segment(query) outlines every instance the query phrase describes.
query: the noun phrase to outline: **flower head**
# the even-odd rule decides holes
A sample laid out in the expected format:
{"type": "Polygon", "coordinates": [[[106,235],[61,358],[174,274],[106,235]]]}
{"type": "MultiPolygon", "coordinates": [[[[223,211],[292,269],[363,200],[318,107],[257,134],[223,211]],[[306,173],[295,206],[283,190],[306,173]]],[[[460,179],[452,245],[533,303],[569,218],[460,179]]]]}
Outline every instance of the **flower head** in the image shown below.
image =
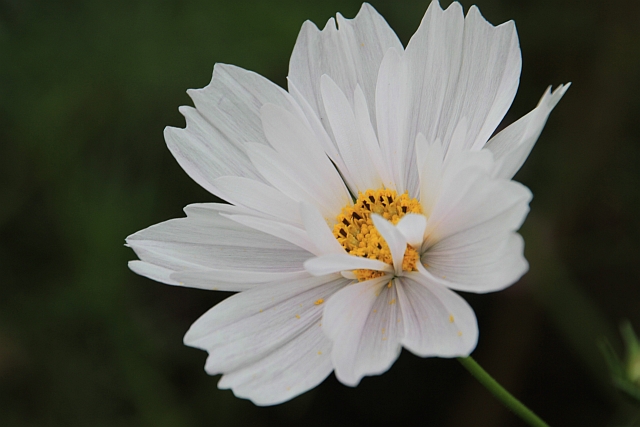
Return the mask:
{"type": "Polygon", "coordinates": [[[186,333],[185,344],[209,351],[205,369],[210,374],[223,374],[219,386],[263,406],[283,402],[318,385],[334,370],[339,381],[355,386],[363,376],[382,373],[392,365],[403,347],[420,356],[454,357],[467,355],[477,346],[478,330],[474,311],[454,290],[481,293],[503,289],[518,280],[527,270],[522,238],[516,233],[528,211],[529,190],[511,179],[527,157],[550,113],[569,85],[545,93],[536,109],[491,138],[515,96],[522,64],[514,22],[492,27],[473,6],[465,17],[458,2],[444,10],[434,1],[405,49],[382,17],[367,3],[352,21],[337,15],[320,31],[311,22],[304,23],[291,57],[287,92],[258,75],[233,66],[216,64],[210,86],[189,92],[196,108],[180,107],[187,122],[186,129],[166,128],[165,137],[170,150],[187,173],[203,187],[230,204],[202,204],[185,207],[187,217],[164,222],[131,235],[127,240],[141,260],[129,263],[133,271],[167,284],[240,292],[207,311],[186,333]]]}

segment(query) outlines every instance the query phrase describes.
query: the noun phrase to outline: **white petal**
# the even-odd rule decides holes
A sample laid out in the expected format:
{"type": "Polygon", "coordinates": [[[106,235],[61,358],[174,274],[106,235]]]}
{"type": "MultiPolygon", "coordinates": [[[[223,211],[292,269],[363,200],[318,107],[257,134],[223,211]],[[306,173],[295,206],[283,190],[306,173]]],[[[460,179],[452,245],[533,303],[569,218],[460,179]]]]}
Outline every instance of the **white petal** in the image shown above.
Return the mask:
{"type": "Polygon", "coordinates": [[[459,78],[453,91],[449,94],[441,120],[448,125],[445,134],[440,134],[444,141],[448,141],[459,121],[463,117],[467,119],[468,148],[482,148],[509,109],[517,91],[521,69],[521,54],[514,22],[510,21],[495,27],[483,18],[477,7],[471,6],[465,20],[461,68],[459,78]]]}
{"type": "Polygon", "coordinates": [[[561,85],[551,93],[549,86],[535,109],[503,130],[487,142],[486,147],[493,152],[496,159],[496,165],[495,176],[508,179],[512,178],[522,165],[530,153],[544,126],[550,113],[557,104],[569,87],[571,84],[561,85]]]}
{"type": "Polygon", "coordinates": [[[381,261],[367,258],[344,254],[333,253],[333,254],[324,255],[307,260],[304,264],[305,269],[311,274],[318,276],[339,272],[346,270],[367,269],[379,271],[383,271],[389,273],[393,272],[392,266],[381,261]]]}
{"type": "MultiPolygon", "coordinates": [[[[194,323],[186,334],[184,340],[187,345],[207,350],[217,347],[226,347],[228,352],[240,344],[236,340],[246,340],[246,344],[252,344],[264,351],[265,346],[269,349],[275,349],[288,340],[291,331],[299,331],[318,320],[322,310],[321,304],[315,304],[319,299],[325,300],[342,287],[350,282],[337,274],[319,278],[307,275],[301,279],[277,281],[251,290],[233,295],[209,310],[194,323]],[[259,335],[260,332],[273,327],[278,334],[262,343],[250,339],[252,335],[259,335]],[[296,314],[301,315],[299,320],[296,314]]],[[[227,371],[242,365],[244,361],[231,358],[224,358],[217,373],[227,371]]],[[[245,359],[260,356],[255,354],[247,354],[245,359]]],[[[211,368],[210,374],[216,374],[211,368]]]]}
{"type": "MultiPolygon", "coordinates": [[[[378,70],[383,57],[389,48],[394,48],[401,52],[403,47],[396,35],[381,15],[369,4],[364,3],[358,14],[353,20],[344,18],[341,14],[337,14],[339,33],[343,36],[346,58],[350,58],[353,62],[356,75],[356,84],[363,89],[370,111],[372,122],[375,126],[374,105],[375,90],[378,70]]],[[[350,90],[345,86],[339,86],[343,90],[350,90]]]]}
{"type": "Polygon", "coordinates": [[[409,245],[418,250],[420,250],[422,244],[427,223],[425,215],[413,214],[406,214],[396,225],[397,229],[401,232],[409,245]]]}
{"type": "Polygon", "coordinates": [[[332,253],[343,253],[345,252],[343,248],[334,236],[326,221],[315,207],[308,203],[302,202],[300,206],[300,210],[305,229],[310,239],[318,250],[318,253],[322,255],[332,253]]]}
{"type": "Polygon", "coordinates": [[[224,64],[215,64],[211,83],[203,89],[189,90],[188,94],[192,98],[197,109],[214,127],[232,143],[239,145],[245,142],[256,142],[267,144],[260,116],[260,108],[267,103],[278,105],[292,112],[298,112],[299,108],[287,92],[272,82],[256,73],[235,66],[224,64]]]}
{"type": "Polygon", "coordinates": [[[384,239],[389,247],[392,255],[394,266],[395,274],[399,276],[402,272],[402,265],[407,244],[407,240],[403,234],[389,221],[388,221],[381,216],[376,214],[372,214],[371,218],[376,229],[384,239]]]}
{"type": "Polygon", "coordinates": [[[383,155],[370,118],[366,98],[359,85],[357,85],[354,96],[354,112],[357,126],[361,141],[371,161],[370,168],[374,168],[377,172],[386,188],[394,190],[396,188],[389,168],[387,164],[383,159],[383,155]]]}
{"type": "Polygon", "coordinates": [[[438,278],[444,279],[446,286],[452,289],[463,291],[479,293],[491,292],[501,290],[514,283],[528,270],[528,264],[523,254],[524,242],[521,236],[512,232],[502,232],[485,239],[473,242],[467,238],[467,233],[463,232],[445,239],[437,243],[426,252],[421,259],[429,273],[438,278]]]}
{"type": "Polygon", "coordinates": [[[210,353],[205,368],[210,375],[225,373],[219,385],[222,388],[231,388],[238,396],[248,398],[261,405],[280,403],[308,390],[322,381],[331,371],[331,365],[326,358],[332,345],[321,333],[322,302],[350,282],[338,275],[319,278],[308,277],[304,279],[279,282],[263,286],[232,296],[210,310],[194,323],[185,336],[185,344],[206,350],[210,353]]]}
{"type": "Polygon", "coordinates": [[[332,359],[334,364],[336,377],[343,383],[350,386],[356,386],[363,376],[380,374],[388,370],[400,353],[403,330],[401,308],[397,302],[396,286],[388,286],[389,278],[380,278],[354,284],[344,288],[331,297],[326,304],[323,320],[323,328],[328,337],[333,341],[332,359]]]}
{"type": "Polygon", "coordinates": [[[520,199],[515,199],[510,202],[505,198],[499,200],[494,204],[490,203],[468,207],[469,211],[472,211],[474,207],[478,207],[478,213],[483,215],[478,222],[476,218],[468,217],[459,223],[458,230],[454,232],[454,226],[452,225],[449,231],[445,231],[447,226],[442,225],[442,230],[438,230],[427,238],[423,246],[425,248],[432,247],[432,243],[446,239],[454,238],[461,244],[471,244],[496,235],[517,230],[524,220],[529,210],[528,201],[531,197],[526,197],[523,191],[520,199]],[[435,238],[442,232],[441,238],[435,238]]]}
{"type": "Polygon", "coordinates": [[[180,165],[194,181],[213,194],[218,193],[212,181],[223,175],[244,176],[260,180],[262,179],[240,146],[229,140],[209,123],[204,118],[196,109],[184,106],[179,109],[186,119],[187,125],[185,129],[166,127],[164,131],[164,136],[169,149],[180,165]]]}
{"type": "Polygon", "coordinates": [[[516,182],[492,179],[482,171],[468,169],[465,174],[460,174],[449,182],[443,190],[436,206],[427,224],[427,238],[423,246],[423,250],[446,237],[489,222],[487,233],[494,233],[498,230],[513,231],[519,227],[528,211],[528,203],[531,199],[531,193],[527,188],[516,182]],[[498,217],[502,220],[510,219],[502,224],[497,223],[498,217]]]}
{"type": "Polygon", "coordinates": [[[227,176],[214,179],[214,184],[219,191],[222,198],[231,203],[249,208],[276,218],[281,221],[300,226],[302,225],[301,219],[299,214],[298,203],[275,188],[261,182],[242,177],[227,176]]]}
{"type": "Polygon", "coordinates": [[[318,163],[323,167],[330,164],[321,146],[316,139],[315,135],[307,125],[305,118],[296,116],[285,109],[274,104],[265,104],[260,108],[261,119],[265,136],[273,148],[280,153],[289,155],[288,158],[296,159],[299,157],[303,157],[311,159],[310,163],[318,163]]]}
{"type": "Polygon", "coordinates": [[[227,229],[234,229],[244,230],[246,227],[239,225],[221,214],[235,215],[233,214],[246,215],[261,214],[260,212],[240,206],[223,203],[195,203],[186,206],[183,210],[191,220],[210,223],[219,227],[227,229]]]}
{"type": "Polygon", "coordinates": [[[289,90],[293,98],[295,98],[303,111],[316,138],[324,150],[343,176],[346,182],[351,182],[352,178],[339,153],[337,146],[327,132],[320,118],[313,109],[309,103],[299,91],[293,82],[289,80],[288,82],[289,90]]]}
{"type": "Polygon", "coordinates": [[[232,220],[263,233],[271,235],[275,237],[291,243],[304,250],[303,252],[310,257],[313,254],[317,254],[318,250],[307,234],[302,228],[298,227],[278,221],[247,215],[233,215],[221,214],[232,220]]]}
{"type": "Polygon", "coordinates": [[[155,280],[160,279],[165,283],[201,287],[201,284],[177,281],[172,275],[177,272],[213,270],[240,272],[294,273],[303,271],[303,262],[313,255],[286,241],[247,227],[223,217],[219,214],[219,210],[227,210],[231,212],[243,212],[239,208],[228,205],[211,204],[189,207],[185,209],[189,216],[185,218],[170,220],[140,231],[128,237],[127,242],[145,264],[134,263],[131,269],[155,280]]]}
{"type": "Polygon", "coordinates": [[[450,149],[445,156],[443,147],[439,139],[429,144],[421,133],[416,140],[416,148],[417,164],[420,182],[420,200],[423,210],[423,214],[427,216],[434,225],[432,215],[438,204],[441,212],[444,204],[448,206],[460,202],[464,195],[461,190],[474,183],[476,175],[487,178],[493,169],[493,157],[488,150],[472,152],[467,150],[455,152],[450,149]]]}
{"type": "Polygon", "coordinates": [[[405,161],[407,149],[406,140],[400,137],[402,133],[400,128],[403,123],[401,118],[404,101],[401,91],[402,79],[401,58],[400,54],[396,49],[390,48],[386,53],[380,66],[376,88],[376,96],[377,134],[382,153],[398,193],[402,193],[407,190],[405,179],[407,165],[405,161]]]}
{"type": "Polygon", "coordinates": [[[249,399],[255,404],[261,406],[276,405],[287,401],[317,386],[325,380],[333,370],[333,365],[331,361],[331,351],[332,343],[326,336],[318,323],[313,325],[290,341],[271,353],[252,364],[224,374],[217,385],[221,389],[232,389],[236,397],[249,399]]]}
{"type": "Polygon", "coordinates": [[[268,147],[255,144],[248,144],[248,155],[259,172],[271,185],[296,202],[305,201],[318,207],[323,215],[328,218],[337,216],[343,206],[351,200],[343,200],[344,194],[338,191],[334,197],[330,197],[329,187],[319,188],[320,183],[301,165],[290,161],[283,155],[268,147]]]}
{"type": "Polygon", "coordinates": [[[419,197],[423,212],[428,217],[430,217],[442,190],[443,173],[444,167],[444,151],[439,139],[429,145],[421,132],[416,139],[416,162],[420,185],[419,197]]]}
{"type": "Polygon", "coordinates": [[[407,83],[409,88],[410,104],[406,106],[411,114],[412,134],[409,134],[409,140],[414,140],[418,133],[423,133],[427,140],[434,140],[439,136],[437,124],[443,112],[443,108],[447,98],[449,88],[453,88],[457,82],[461,67],[464,25],[464,18],[462,8],[459,3],[452,3],[450,7],[444,12],[437,1],[431,3],[418,29],[408,44],[403,59],[409,72],[407,83]]]}
{"type": "Polygon", "coordinates": [[[445,160],[458,156],[470,147],[471,144],[467,141],[468,135],[468,125],[466,117],[462,117],[458,122],[455,127],[454,131],[449,142],[446,152],[445,160]]]}
{"type": "Polygon", "coordinates": [[[128,266],[135,273],[149,278],[155,281],[176,286],[181,284],[178,281],[174,280],[170,277],[174,270],[166,268],[150,263],[137,260],[129,261],[128,266]]]}
{"type": "Polygon", "coordinates": [[[352,280],[357,280],[357,278],[356,274],[351,271],[347,270],[343,270],[345,271],[341,271],[341,275],[345,278],[352,280]]]}
{"type": "MultiPolygon", "coordinates": [[[[202,247],[188,243],[153,241],[143,241],[130,244],[141,260],[172,271],[169,279],[174,280],[173,272],[198,271],[205,269],[277,273],[293,273],[303,271],[303,263],[313,255],[298,248],[294,251],[284,251],[273,248],[266,249],[220,244],[213,244],[209,247],[202,247]]],[[[144,269],[141,273],[155,280],[157,278],[154,273],[144,269]]],[[[178,285],[198,288],[201,286],[184,281],[178,285]]]]}
{"type": "Polygon", "coordinates": [[[453,155],[446,154],[445,158],[443,176],[444,184],[449,181],[457,175],[481,172],[487,175],[492,175],[495,168],[494,156],[490,150],[483,150],[477,151],[465,150],[453,155]]]}
{"type": "Polygon", "coordinates": [[[183,286],[187,283],[189,287],[208,290],[235,292],[241,292],[269,282],[288,280],[304,277],[308,274],[303,270],[295,272],[277,272],[225,270],[219,270],[210,269],[206,270],[189,270],[174,272],[170,275],[170,279],[174,281],[179,285],[183,286]]]}
{"type": "Polygon", "coordinates": [[[223,223],[225,227],[230,226],[228,227],[244,228],[228,218],[220,215],[221,214],[228,214],[233,215],[237,214],[242,215],[250,215],[260,217],[267,219],[273,219],[273,217],[269,215],[246,207],[223,203],[195,203],[188,205],[183,209],[188,217],[198,220],[211,221],[212,217],[216,218],[216,223],[219,222],[223,223]]]}
{"type": "MultiPolygon", "coordinates": [[[[400,126],[396,139],[402,140],[402,145],[407,147],[405,155],[405,164],[414,164],[414,141],[421,132],[429,142],[441,139],[445,152],[460,122],[465,117],[467,126],[465,142],[467,150],[476,144],[478,149],[482,147],[504,115],[511,103],[517,87],[520,69],[520,52],[513,22],[494,27],[487,22],[473,6],[465,20],[460,4],[454,2],[446,11],[442,11],[438,2],[432,2],[419,28],[409,43],[399,66],[395,69],[396,79],[405,82],[400,91],[402,111],[396,116],[404,120],[400,126]]],[[[410,195],[417,194],[417,173],[409,167],[406,171],[406,186],[410,195]]]]}
{"type": "Polygon", "coordinates": [[[316,139],[315,135],[301,117],[296,116],[283,108],[272,104],[265,104],[260,111],[265,134],[272,147],[281,155],[283,159],[305,173],[310,191],[315,194],[331,209],[335,212],[339,212],[342,207],[350,201],[350,197],[342,179],[316,139]]]}
{"type": "Polygon", "coordinates": [[[323,75],[321,79],[321,87],[323,100],[328,120],[341,156],[354,182],[347,183],[353,193],[364,192],[368,189],[382,187],[383,182],[370,156],[366,145],[361,139],[354,113],[345,95],[329,76],[323,75]]]}
{"type": "Polygon", "coordinates": [[[401,52],[403,48],[396,35],[381,16],[370,5],[365,3],[355,18],[349,21],[338,14],[338,22],[340,29],[336,29],[335,20],[331,18],[321,33],[312,22],[305,22],[298,37],[291,57],[289,69],[289,81],[295,84],[304,98],[308,101],[316,115],[326,124],[326,118],[320,88],[320,77],[324,74],[330,76],[347,96],[351,98],[357,84],[363,89],[370,111],[372,122],[375,126],[374,96],[378,70],[384,54],[390,48],[394,48],[401,52]]]}
{"type": "Polygon", "coordinates": [[[428,140],[441,139],[446,148],[460,119],[467,117],[469,149],[474,144],[481,148],[501,120],[511,104],[516,92],[521,68],[520,50],[514,24],[510,21],[495,28],[483,18],[476,7],[472,7],[465,20],[461,5],[454,3],[444,13],[437,2],[432,2],[420,26],[408,45],[404,57],[407,61],[410,102],[408,106],[413,115],[409,122],[412,128],[408,141],[414,141],[417,134],[422,132],[428,140]]]}
{"type": "Polygon", "coordinates": [[[415,354],[424,357],[434,356],[439,357],[464,357],[469,355],[476,346],[478,338],[478,326],[473,310],[460,296],[442,286],[431,282],[418,273],[409,273],[407,277],[398,278],[398,296],[402,311],[404,326],[404,337],[401,344],[415,354]]]}
{"type": "Polygon", "coordinates": [[[212,183],[214,179],[224,175],[239,176],[262,180],[244,152],[243,144],[248,141],[267,144],[262,128],[259,112],[262,105],[268,103],[279,105],[293,112],[300,112],[299,108],[288,93],[281,88],[255,73],[231,65],[215,64],[211,83],[203,89],[188,91],[197,109],[182,106],[180,110],[187,120],[187,127],[183,129],[169,127],[165,128],[165,137],[168,147],[183,169],[197,182],[210,192],[216,194],[216,190],[212,183]]]}
{"type": "MultiPolygon", "coordinates": [[[[444,126],[439,123],[449,94],[449,88],[453,88],[458,81],[462,54],[464,19],[461,4],[454,2],[444,13],[435,0],[430,5],[418,29],[411,39],[402,58],[402,73],[398,77],[405,82],[402,88],[403,105],[399,116],[404,120],[399,127],[400,134],[395,138],[404,140],[403,144],[406,148],[404,164],[415,164],[415,150],[414,143],[418,134],[422,133],[428,141],[435,141],[444,126]]],[[[418,194],[418,181],[417,170],[407,167],[405,181],[410,196],[418,194]]]]}

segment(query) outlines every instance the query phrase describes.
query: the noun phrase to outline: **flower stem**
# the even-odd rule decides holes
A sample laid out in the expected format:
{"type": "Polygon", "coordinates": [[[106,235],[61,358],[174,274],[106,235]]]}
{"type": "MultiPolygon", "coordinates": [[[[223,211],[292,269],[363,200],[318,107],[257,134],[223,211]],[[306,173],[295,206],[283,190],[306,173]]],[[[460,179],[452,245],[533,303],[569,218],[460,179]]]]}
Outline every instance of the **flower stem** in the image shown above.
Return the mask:
{"type": "Polygon", "coordinates": [[[542,420],[533,412],[512,395],[482,368],[471,356],[457,359],[467,370],[501,402],[514,413],[531,426],[536,427],[549,427],[549,425],[542,420]]]}

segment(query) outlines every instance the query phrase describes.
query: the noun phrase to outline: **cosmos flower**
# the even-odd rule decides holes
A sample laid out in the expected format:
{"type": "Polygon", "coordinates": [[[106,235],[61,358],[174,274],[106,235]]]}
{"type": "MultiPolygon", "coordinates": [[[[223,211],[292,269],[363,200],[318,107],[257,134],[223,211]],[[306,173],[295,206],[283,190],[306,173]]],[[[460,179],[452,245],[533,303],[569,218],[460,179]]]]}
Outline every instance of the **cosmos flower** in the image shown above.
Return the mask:
{"type": "Polygon", "coordinates": [[[470,355],[479,339],[474,310],[453,290],[480,293],[496,291],[515,283],[527,270],[522,238],[516,233],[528,212],[529,190],[511,179],[524,162],[552,110],[569,86],[546,91],[535,109],[491,138],[515,97],[522,63],[514,22],[492,27],[473,6],[465,17],[458,2],[444,10],[434,1],[405,49],[383,18],[366,3],[354,19],[332,18],[321,32],[311,22],[304,23],[291,56],[287,91],[256,74],[233,66],[216,64],[209,86],[188,92],[196,106],[179,108],[188,123],[184,129],[166,128],[165,139],[176,160],[197,183],[229,204],[209,203],[186,206],[187,217],[157,224],[126,238],[140,259],[129,264],[132,271],[163,283],[196,288],[239,292],[209,310],[191,326],[183,342],[207,351],[206,373],[223,375],[218,385],[261,406],[282,403],[316,386],[333,371],[342,383],[355,387],[363,376],[383,373],[393,364],[403,347],[420,356],[454,357],[470,355]]]}

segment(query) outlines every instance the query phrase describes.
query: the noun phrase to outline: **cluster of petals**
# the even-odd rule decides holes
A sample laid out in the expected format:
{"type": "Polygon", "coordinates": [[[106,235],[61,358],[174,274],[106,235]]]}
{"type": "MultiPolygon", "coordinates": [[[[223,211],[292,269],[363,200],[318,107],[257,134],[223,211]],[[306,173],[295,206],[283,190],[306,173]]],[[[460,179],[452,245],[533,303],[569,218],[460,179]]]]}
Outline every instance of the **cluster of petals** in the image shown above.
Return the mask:
{"type": "Polygon", "coordinates": [[[209,352],[205,368],[210,375],[223,374],[218,385],[263,406],[284,402],[320,384],[332,371],[341,382],[354,387],[363,376],[383,373],[393,364],[403,347],[420,356],[455,357],[468,355],[476,346],[479,331],[473,310],[455,291],[482,293],[496,291],[515,283],[527,270],[522,238],[516,232],[527,215],[531,192],[512,179],[530,152],[550,113],[569,86],[546,91],[536,108],[492,137],[516,95],[521,67],[519,43],[513,21],[495,27],[486,21],[474,5],[465,16],[458,2],[444,9],[434,0],[405,49],[383,18],[366,3],[354,19],[331,18],[322,31],[309,21],[303,25],[291,56],[287,91],[256,74],[234,66],[216,64],[209,86],[188,92],[196,106],[179,108],[187,121],[186,129],[166,128],[165,139],[176,160],[197,183],[229,204],[208,203],[186,206],[186,217],[163,222],[128,236],[127,243],[140,258],[130,263],[132,271],[166,284],[205,289],[238,292],[209,310],[191,326],[183,342],[209,352]],[[386,188],[419,201],[423,213],[404,215],[397,224],[372,214],[373,223],[393,255],[393,264],[348,254],[331,233],[337,217],[361,192],[386,188]],[[407,244],[418,252],[420,260],[412,271],[403,270],[402,262],[407,244]],[[371,280],[357,281],[352,272],[360,268],[382,272],[371,280]]]}

